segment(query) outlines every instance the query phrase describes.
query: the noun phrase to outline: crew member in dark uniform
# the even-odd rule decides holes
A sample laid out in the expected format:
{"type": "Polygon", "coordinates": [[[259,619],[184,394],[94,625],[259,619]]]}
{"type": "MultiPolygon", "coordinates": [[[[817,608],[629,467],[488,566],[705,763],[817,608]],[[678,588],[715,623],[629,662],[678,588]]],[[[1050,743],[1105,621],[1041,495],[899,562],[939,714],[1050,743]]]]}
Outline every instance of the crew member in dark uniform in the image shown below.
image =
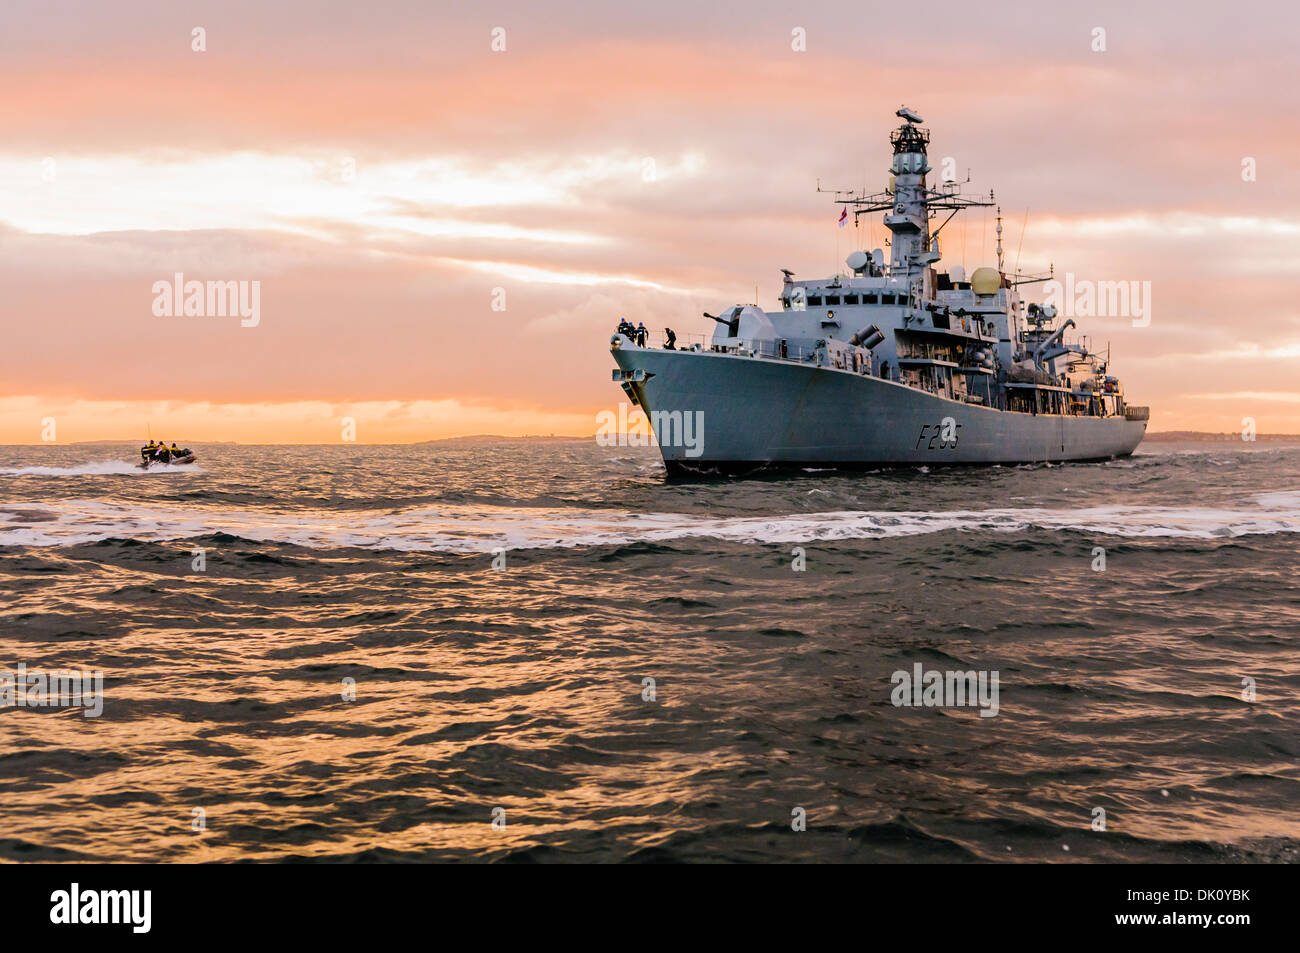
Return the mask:
{"type": "Polygon", "coordinates": [[[675,350],[675,344],[676,336],[672,329],[665,327],[666,342],[665,343],[664,348],[670,350],[675,350]]]}

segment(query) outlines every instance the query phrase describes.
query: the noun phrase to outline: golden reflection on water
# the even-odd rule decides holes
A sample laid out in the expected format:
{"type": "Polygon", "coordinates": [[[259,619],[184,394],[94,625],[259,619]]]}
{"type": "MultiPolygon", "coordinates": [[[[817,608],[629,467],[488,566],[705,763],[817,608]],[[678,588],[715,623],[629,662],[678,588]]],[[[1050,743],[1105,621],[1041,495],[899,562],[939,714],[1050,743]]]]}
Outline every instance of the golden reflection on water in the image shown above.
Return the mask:
{"type": "MultiPolygon", "coordinates": [[[[205,860],[386,857],[421,859],[539,857],[823,860],[1190,860],[1209,855],[1217,859],[1292,859],[1300,837],[1295,740],[1300,713],[1293,648],[1300,604],[1289,582],[1296,544],[1285,533],[1230,540],[1109,539],[1111,571],[1090,572],[1088,535],[1042,530],[1012,533],[955,532],[908,538],[808,540],[809,572],[792,573],[789,546],[715,540],[510,551],[507,571],[493,572],[488,555],[322,549],[209,537],[207,571],[190,571],[192,540],[0,550],[0,671],[23,661],[32,669],[103,669],[107,684],[104,717],[85,720],[78,711],[0,710],[0,858],[9,859],[205,860]],[[893,707],[890,674],[913,665],[1001,672],[1000,714],[987,720],[972,710],[893,707]],[[1259,701],[1240,699],[1242,674],[1259,680],[1259,701]],[[1107,837],[1090,831],[1091,811],[1107,810],[1107,837]],[[808,832],[793,834],[791,810],[807,810],[808,832]],[[194,808],[205,810],[206,830],[192,830],[194,808]],[[355,679],[356,701],[342,698],[347,678],[355,679]],[[493,809],[505,809],[506,827],[493,828],[493,809]]],[[[782,513],[828,507],[954,508],[960,498],[985,489],[965,476],[728,487],[757,499],[722,515],[747,518],[776,496],[782,513]]],[[[1139,489],[1163,469],[983,474],[1007,499],[1054,480],[1139,489]]],[[[644,509],[686,506],[693,490],[654,486],[644,509]]],[[[556,478],[533,474],[550,515],[556,478]]],[[[601,521],[636,488],[620,483],[618,500],[600,500],[601,521]]],[[[312,524],[354,527],[369,516],[332,520],[324,509],[312,524]]],[[[465,460],[466,479],[476,478],[482,462],[465,460]]],[[[721,497],[705,492],[709,519],[721,497]]]]}

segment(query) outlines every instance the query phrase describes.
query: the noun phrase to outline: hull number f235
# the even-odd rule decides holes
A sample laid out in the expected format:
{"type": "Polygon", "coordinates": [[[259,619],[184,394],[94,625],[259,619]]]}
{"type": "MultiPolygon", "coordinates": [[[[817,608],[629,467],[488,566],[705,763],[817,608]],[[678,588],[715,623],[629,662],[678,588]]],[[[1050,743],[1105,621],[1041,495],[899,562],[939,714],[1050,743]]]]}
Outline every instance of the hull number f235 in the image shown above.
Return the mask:
{"type": "Polygon", "coordinates": [[[952,449],[958,445],[959,433],[962,426],[951,417],[945,417],[937,424],[924,424],[921,428],[914,449],[919,449],[924,444],[928,451],[952,449]]]}

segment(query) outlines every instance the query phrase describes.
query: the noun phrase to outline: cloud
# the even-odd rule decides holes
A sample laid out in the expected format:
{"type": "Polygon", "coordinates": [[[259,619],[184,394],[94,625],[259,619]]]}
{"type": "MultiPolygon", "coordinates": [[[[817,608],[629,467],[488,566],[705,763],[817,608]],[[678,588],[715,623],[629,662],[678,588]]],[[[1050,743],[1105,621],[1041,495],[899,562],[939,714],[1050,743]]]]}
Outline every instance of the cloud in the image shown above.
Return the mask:
{"type": "MultiPolygon", "coordinates": [[[[1064,14],[1024,17],[1011,5],[977,16],[955,3],[936,6],[926,68],[887,48],[864,66],[862,48],[878,28],[873,11],[834,4],[699,7],[682,3],[592,12],[581,4],[437,10],[415,3],[379,4],[363,18],[331,3],[305,14],[276,4],[216,4],[178,11],[166,3],[132,2],[79,15],[20,0],[0,14],[0,83],[35,92],[0,103],[7,141],[0,149],[0,315],[10,333],[0,364],[0,394],[70,400],[292,407],[303,401],[452,402],[473,430],[472,406],[528,407],[531,414],[588,415],[620,396],[609,382],[608,329],[619,315],[686,334],[712,331],[699,312],[755,299],[774,307],[782,266],[808,277],[836,272],[851,249],[885,244],[879,221],[841,231],[817,186],[878,189],[886,182],[893,111],[905,97],[933,126],[932,156],[951,157],[974,193],[997,187],[1009,267],[1152,283],[1154,316],[1148,329],[1121,319],[1081,321],[1097,349],[1109,342],[1131,401],[1210,422],[1213,410],[1186,402],[1189,367],[1219,393],[1285,389],[1299,322],[1291,288],[1300,262],[1300,190],[1294,132],[1277,118],[1300,105],[1276,9],[1256,23],[1245,6],[1192,8],[1178,19],[1104,2],[1094,13],[1108,27],[1108,54],[1089,51],[1090,25],[1064,14]],[[178,272],[199,280],[260,280],[264,318],[255,330],[217,319],[155,319],[150,288],[178,272]],[[209,28],[209,52],[193,54],[187,38],[195,22],[209,28]],[[791,27],[809,29],[809,54],[790,51],[791,27]],[[488,32],[504,23],[509,52],[492,54],[488,32]],[[1257,159],[1258,180],[1242,181],[1242,157],[1257,159]],[[506,289],[507,310],[492,310],[495,288],[506,289]]],[[[943,231],[944,262],[972,267],[993,260],[993,210],[956,220],[943,231]]]]}

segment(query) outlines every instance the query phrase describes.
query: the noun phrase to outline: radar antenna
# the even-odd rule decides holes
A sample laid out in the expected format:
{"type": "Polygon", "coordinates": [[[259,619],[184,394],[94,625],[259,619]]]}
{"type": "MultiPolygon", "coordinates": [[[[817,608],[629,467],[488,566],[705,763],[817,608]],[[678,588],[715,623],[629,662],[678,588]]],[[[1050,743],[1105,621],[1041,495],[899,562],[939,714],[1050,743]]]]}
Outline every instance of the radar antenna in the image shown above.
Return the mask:
{"type": "Polygon", "coordinates": [[[1004,253],[1002,245],[1002,231],[1003,233],[1002,219],[1000,206],[997,207],[996,228],[997,241],[996,250],[999,274],[1003,272],[1003,263],[1004,253]]]}

